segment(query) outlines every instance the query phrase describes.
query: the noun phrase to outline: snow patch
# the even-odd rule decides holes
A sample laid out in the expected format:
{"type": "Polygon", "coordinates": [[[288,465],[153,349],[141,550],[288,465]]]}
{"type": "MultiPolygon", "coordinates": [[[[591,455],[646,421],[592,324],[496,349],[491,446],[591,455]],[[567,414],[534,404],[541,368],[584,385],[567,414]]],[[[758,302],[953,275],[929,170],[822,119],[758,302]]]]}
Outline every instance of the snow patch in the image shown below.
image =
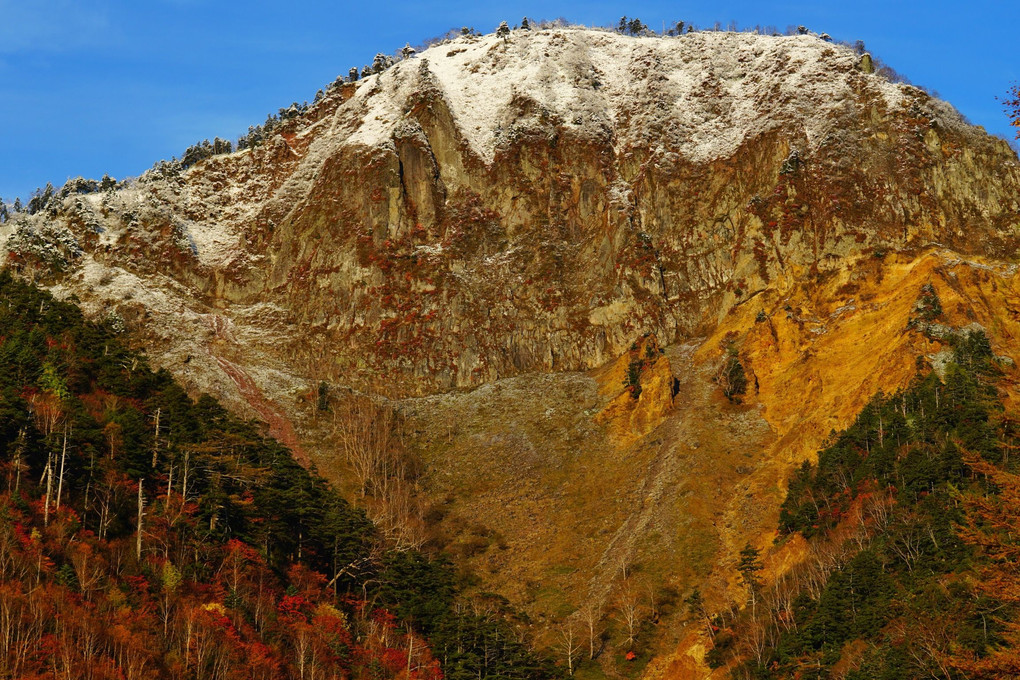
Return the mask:
{"type": "Polygon", "coordinates": [[[491,164],[500,147],[520,132],[562,126],[595,139],[612,139],[618,146],[662,141],[692,162],[704,162],[732,154],[747,139],[783,125],[796,126],[814,147],[839,126],[839,113],[850,100],[866,97],[882,102],[890,111],[904,104],[903,87],[857,70],[858,56],[851,50],[810,35],[770,36],[748,33],[702,32],[676,37],[632,37],[593,29],[563,28],[539,31],[516,31],[506,40],[493,35],[470,37],[431,47],[416,58],[362,81],[353,100],[338,112],[351,126],[350,113],[356,113],[357,129],[349,129],[344,141],[350,144],[387,145],[408,107],[409,98],[426,86],[437,88],[446,100],[464,138],[481,158],[491,164]]]}

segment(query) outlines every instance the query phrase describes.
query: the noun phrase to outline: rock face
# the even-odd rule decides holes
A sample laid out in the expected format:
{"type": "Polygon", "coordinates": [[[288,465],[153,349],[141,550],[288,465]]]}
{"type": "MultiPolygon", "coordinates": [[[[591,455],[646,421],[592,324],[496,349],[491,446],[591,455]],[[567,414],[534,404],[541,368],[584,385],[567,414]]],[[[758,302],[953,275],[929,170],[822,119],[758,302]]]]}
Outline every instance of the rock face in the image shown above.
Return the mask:
{"type": "Polygon", "coordinates": [[[605,367],[599,374],[600,393],[609,398],[608,404],[593,418],[596,424],[605,425],[612,436],[619,440],[627,441],[646,435],[662,422],[672,408],[679,389],[679,380],[674,377],[671,365],[655,336],[645,336],[634,342],[629,351],[605,367]]]}
{"type": "MultiPolygon", "coordinates": [[[[849,49],[809,35],[778,37],[718,32],[635,38],[597,30],[559,28],[460,39],[435,46],[376,75],[337,87],[255,149],[208,159],[185,171],[151,172],[114,190],[83,194],[64,191],[41,212],[2,224],[8,263],[101,314],[115,314],[144,341],[154,362],[270,424],[274,432],[339,480],[345,475],[310,405],[320,380],[398,399],[429,470],[425,492],[443,500],[443,531],[475,525],[483,538],[501,534],[510,551],[473,542],[462,558],[493,578],[486,584],[535,612],[567,612],[586,598],[607,608],[628,565],[642,564],[649,578],[682,594],[697,583],[718,602],[734,578],[731,560],[748,539],[767,545],[786,474],[880,389],[894,389],[911,375],[918,355],[937,355],[938,343],[907,328],[918,289],[932,284],[960,326],[978,318],[1001,353],[1020,335],[1015,261],[1020,233],[1020,164],[1006,143],[966,124],[952,108],[915,88],[886,81],[849,49]],[[713,383],[725,347],[737,350],[749,384],[743,405],[729,404],[713,383]]],[[[703,639],[684,632],[687,643],[649,666],[649,675],[704,676],[703,639]]]]}
{"type": "MultiPolygon", "coordinates": [[[[184,173],[163,178],[152,172],[118,192],[67,197],[51,207],[50,230],[58,224],[85,254],[67,252],[69,270],[88,274],[92,266],[140,278],[131,287],[184,287],[192,310],[268,338],[264,352],[297,371],[399,396],[470,386],[524,372],[592,368],[622,353],[641,333],[654,332],[665,345],[712,327],[719,313],[783,277],[834,269],[848,256],[876,249],[916,249],[934,241],[964,251],[1011,257],[1016,247],[1018,166],[1008,146],[965,125],[951,108],[918,90],[860,72],[854,52],[809,35],[778,37],[728,33],[696,33],[677,38],[632,38],[602,31],[558,29],[453,40],[355,84],[342,85],[256,150],[211,158],[184,173]]],[[[105,300],[123,295],[97,285],[89,297],[105,300]]]]}

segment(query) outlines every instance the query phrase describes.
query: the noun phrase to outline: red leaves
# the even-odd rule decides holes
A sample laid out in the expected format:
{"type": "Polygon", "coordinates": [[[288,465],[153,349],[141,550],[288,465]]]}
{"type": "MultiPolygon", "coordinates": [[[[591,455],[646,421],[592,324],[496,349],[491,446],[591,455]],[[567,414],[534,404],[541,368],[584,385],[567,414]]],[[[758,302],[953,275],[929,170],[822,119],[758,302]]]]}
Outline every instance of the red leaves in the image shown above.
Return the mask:
{"type": "MultiPolygon", "coordinates": [[[[386,669],[387,676],[418,680],[442,680],[441,668],[424,641],[401,631],[402,625],[390,611],[371,608],[355,597],[334,601],[325,576],[300,564],[291,565],[283,579],[269,570],[257,548],[237,539],[202,546],[200,551],[186,549],[174,556],[169,573],[164,558],[152,556],[142,564],[126,563],[118,556],[133,549],[133,535],[100,541],[91,532],[78,530],[70,543],[54,540],[56,528],[52,513],[49,529],[43,529],[41,515],[18,510],[10,504],[9,495],[0,492],[0,505],[9,513],[0,519],[0,548],[12,561],[11,577],[0,583],[0,606],[10,613],[12,630],[24,644],[18,649],[0,644],[0,667],[10,668],[15,678],[48,677],[56,667],[61,676],[106,678],[159,676],[158,668],[165,668],[172,677],[192,676],[197,668],[217,668],[218,678],[262,680],[297,676],[300,663],[323,677],[362,677],[368,667],[386,669]],[[196,581],[188,576],[209,566],[214,565],[212,578],[196,581]],[[18,655],[18,667],[9,666],[10,654],[18,655]]],[[[165,526],[163,543],[176,546],[181,539],[173,527],[165,526]]],[[[153,506],[152,526],[157,526],[159,504],[153,506]]]]}
{"type": "Polygon", "coordinates": [[[251,546],[237,539],[229,539],[225,546],[225,551],[227,556],[235,559],[240,559],[252,563],[262,564],[264,561],[260,553],[251,546]]]}
{"type": "Polygon", "coordinates": [[[395,616],[389,611],[382,609],[373,609],[370,616],[371,620],[376,623],[381,625],[386,630],[391,630],[395,628],[397,621],[395,616]]]}
{"type": "Polygon", "coordinates": [[[126,575],[124,578],[125,582],[129,587],[132,593],[139,596],[144,596],[148,594],[149,590],[149,582],[143,575],[126,575]]]}
{"type": "Polygon", "coordinates": [[[310,604],[305,598],[298,595],[285,595],[277,606],[278,613],[286,620],[290,622],[307,620],[307,613],[311,608],[310,604]]]}
{"type": "MultiPolygon", "coordinates": [[[[1003,100],[1004,108],[1007,115],[1010,119],[1010,125],[1020,128],[1020,84],[1015,84],[1007,91],[1007,98],[1003,100]]],[[[1015,138],[1020,139],[1020,130],[1015,138]]]]}

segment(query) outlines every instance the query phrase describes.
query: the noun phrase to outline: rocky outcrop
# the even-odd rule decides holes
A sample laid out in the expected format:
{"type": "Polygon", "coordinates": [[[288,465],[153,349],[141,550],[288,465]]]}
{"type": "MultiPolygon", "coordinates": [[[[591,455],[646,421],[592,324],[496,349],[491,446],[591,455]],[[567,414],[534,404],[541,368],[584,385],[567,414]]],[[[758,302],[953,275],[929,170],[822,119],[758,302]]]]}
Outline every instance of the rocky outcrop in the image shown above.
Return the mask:
{"type": "Polygon", "coordinates": [[[674,377],[669,359],[665,356],[654,335],[649,335],[640,338],[633,343],[630,350],[598,372],[600,392],[610,400],[594,418],[594,423],[607,426],[618,445],[635,441],[652,430],[662,422],[673,406],[674,399],[679,389],[679,380],[674,377]]]}
{"type": "MultiPolygon", "coordinates": [[[[601,31],[559,29],[453,40],[355,84],[342,85],[258,148],[205,161],[179,176],[148,175],[117,192],[67,197],[44,218],[87,252],[68,252],[63,267],[72,274],[89,262],[124,270],[164,290],[164,275],[186,290],[196,314],[217,313],[272,340],[256,350],[296,373],[400,396],[465,387],[524,372],[588,369],[622,354],[640,334],[655,333],[665,345],[713,327],[720,313],[786,277],[838,269],[848,256],[942,244],[963,251],[1005,256],[1015,252],[1020,177],[1015,155],[1004,143],[966,125],[950,107],[918,90],[860,71],[853,51],[809,35],[778,37],[728,33],[696,33],[677,38],[631,38],[601,31]],[[240,311],[267,303],[277,310],[269,323],[240,311]]],[[[131,306],[100,289],[83,291],[67,286],[100,306],[131,306]]],[[[25,223],[10,244],[24,260],[23,234],[36,226],[25,223]]]]}

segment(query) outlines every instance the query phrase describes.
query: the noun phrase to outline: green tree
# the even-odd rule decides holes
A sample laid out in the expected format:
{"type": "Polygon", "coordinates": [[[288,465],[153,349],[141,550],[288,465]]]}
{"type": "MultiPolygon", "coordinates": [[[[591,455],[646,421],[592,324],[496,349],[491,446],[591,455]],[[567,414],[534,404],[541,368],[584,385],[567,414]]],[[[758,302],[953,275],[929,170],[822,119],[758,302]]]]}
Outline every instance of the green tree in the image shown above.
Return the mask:
{"type": "Polygon", "coordinates": [[[740,551],[737,569],[740,575],[742,584],[747,588],[749,596],[754,604],[760,594],[763,585],[758,575],[763,570],[764,566],[760,558],[760,551],[749,543],[740,551]]]}

